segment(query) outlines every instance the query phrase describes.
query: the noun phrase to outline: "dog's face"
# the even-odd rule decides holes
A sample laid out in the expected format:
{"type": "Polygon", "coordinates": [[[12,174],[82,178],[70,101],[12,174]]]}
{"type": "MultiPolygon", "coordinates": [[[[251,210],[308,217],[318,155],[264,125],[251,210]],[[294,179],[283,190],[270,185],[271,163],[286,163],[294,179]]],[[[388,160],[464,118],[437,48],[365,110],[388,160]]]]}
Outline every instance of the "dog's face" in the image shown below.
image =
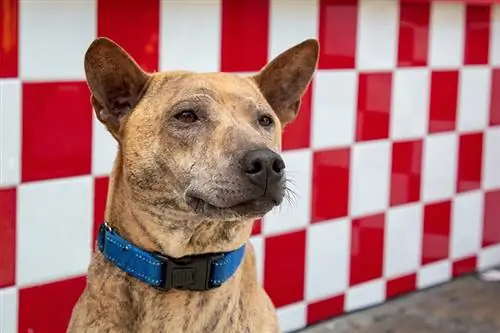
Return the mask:
{"type": "Polygon", "coordinates": [[[85,56],[85,67],[88,83],[92,93],[92,103],[98,118],[119,142],[121,158],[121,171],[134,200],[159,212],[163,209],[180,210],[208,219],[221,219],[230,220],[260,217],[282,202],[287,192],[286,166],[280,155],[282,129],[296,117],[300,104],[300,99],[311,79],[316,67],[318,55],[318,43],[313,40],[308,40],[284,52],[255,76],[242,77],[227,73],[170,72],[150,74],[144,73],[125,51],[108,39],[100,38],[92,43],[85,56]]]}

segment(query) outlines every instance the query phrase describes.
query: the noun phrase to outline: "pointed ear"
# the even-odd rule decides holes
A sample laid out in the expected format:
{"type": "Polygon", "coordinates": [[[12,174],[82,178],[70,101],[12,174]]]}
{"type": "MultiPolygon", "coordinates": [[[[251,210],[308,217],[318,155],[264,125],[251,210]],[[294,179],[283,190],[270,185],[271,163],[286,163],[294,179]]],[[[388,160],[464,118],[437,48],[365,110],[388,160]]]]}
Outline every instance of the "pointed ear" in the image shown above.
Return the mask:
{"type": "Polygon", "coordinates": [[[150,76],[142,70],[136,62],[118,45],[109,39],[105,38],[97,38],[90,45],[85,55],[84,64],[86,79],[92,94],[92,103],[98,119],[107,126],[113,136],[118,139],[120,129],[124,119],[134,108],[142,96],[150,76]]]}
{"type": "Polygon", "coordinates": [[[277,115],[284,126],[294,120],[299,110],[302,96],[306,90],[311,80],[317,66],[319,50],[319,45],[316,39],[308,39],[294,46],[280,54],[260,71],[254,78],[264,96],[277,115]]]}

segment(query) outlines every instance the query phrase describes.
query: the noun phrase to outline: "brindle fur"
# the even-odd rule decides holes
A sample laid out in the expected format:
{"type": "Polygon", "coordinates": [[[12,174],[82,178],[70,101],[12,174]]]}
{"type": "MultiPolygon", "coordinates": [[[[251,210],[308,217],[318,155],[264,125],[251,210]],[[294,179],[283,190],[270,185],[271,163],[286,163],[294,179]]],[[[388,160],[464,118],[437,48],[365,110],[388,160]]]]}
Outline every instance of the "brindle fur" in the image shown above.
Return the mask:
{"type": "Polygon", "coordinates": [[[74,308],[67,333],[115,332],[132,333],[148,332],[188,333],[276,333],[280,331],[272,302],[258,282],[254,252],[249,240],[253,220],[273,209],[268,202],[258,202],[237,208],[230,208],[251,197],[254,190],[244,179],[238,166],[243,152],[262,147],[280,151],[282,128],[295,118],[300,106],[300,100],[316,69],[319,43],[311,39],[298,44],[280,55],[254,76],[242,77],[227,73],[208,73],[178,72],[145,73],[123,49],[109,39],[99,37],[90,45],[85,57],[86,78],[92,94],[92,104],[98,118],[118,142],[118,151],[110,180],[105,219],[118,232],[136,245],[150,251],[159,251],[172,257],[231,250],[245,243],[247,247],[243,263],[233,277],[218,289],[201,292],[172,290],[167,292],[159,291],[129,276],[104,259],[99,252],[95,251],[89,268],[86,288],[74,308]],[[200,111],[203,119],[195,125],[186,125],[174,120],[173,115],[181,109],[194,109],[200,111]],[[190,204],[185,193],[197,193],[214,206],[190,204]],[[269,114],[275,123],[269,128],[260,126],[256,119],[261,114],[269,114]]]}

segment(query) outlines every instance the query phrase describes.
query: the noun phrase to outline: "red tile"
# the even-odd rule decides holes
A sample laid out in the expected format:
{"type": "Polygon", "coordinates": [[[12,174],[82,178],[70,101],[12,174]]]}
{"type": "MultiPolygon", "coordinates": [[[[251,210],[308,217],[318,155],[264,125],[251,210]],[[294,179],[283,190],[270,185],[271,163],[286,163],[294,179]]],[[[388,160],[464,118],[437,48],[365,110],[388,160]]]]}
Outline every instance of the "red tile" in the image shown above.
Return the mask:
{"type": "Polygon", "coordinates": [[[268,52],[269,18],[269,0],[255,0],[251,1],[231,0],[222,0],[222,26],[221,49],[221,70],[225,72],[233,72],[256,71],[260,70],[267,62],[268,52]]]}
{"type": "Polygon", "coordinates": [[[18,76],[18,47],[19,42],[18,31],[19,11],[18,0],[2,0],[0,3],[0,78],[10,78],[18,76]]]}
{"type": "Polygon", "coordinates": [[[355,68],[357,32],[358,8],[358,0],[320,0],[319,17],[319,40],[321,47],[318,68],[321,69],[355,68]]]}
{"type": "Polygon", "coordinates": [[[494,68],[492,71],[490,101],[490,106],[489,125],[500,125],[500,94],[497,92],[500,91],[500,68],[494,68]]]}
{"type": "Polygon", "coordinates": [[[384,214],[379,214],[360,218],[352,220],[351,249],[350,286],[355,285],[375,279],[380,278],[383,272],[384,235],[384,230],[385,218],[384,214]]]}
{"type": "Polygon", "coordinates": [[[157,71],[159,67],[159,49],[158,45],[159,41],[160,19],[160,1],[156,0],[130,1],[98,0],[97,16],[98,14],[97,32],[98,36],[103,36],[111,38],[118,43],[147,71],[157,71]]]}
{"type": "Polygon", "coordinates": [[[109,177],[99,177],[94,180],[94,226],[93,235],[92,250],[94,248],[97,237],[99,230],[100,225],[104,222],[106,205],[108,192],[109,181],[109,177]]]}
{"type": "Polygon", "coordinates": [[[389,131],[391,104],[392,76],[391,73],[361,73],[359,76],[358,91],[357,116],[356,141],[364,141],[380,139],[385,139],[389,137],[389,131]]]}
{"type": "Polygon", "coordinates": [[[400,7],[399,38],[398,39],[398,67],[419,66],[427,66],[427,59],[429,43],[430,3],[422,4],[412,4],[402,3],[400,7]]]}
{"type": "Polygon", "coordinates": [[[255,219],[252,230],[252,235],[260,235],[262,232],[262,219],[257,219],[256,221],[255,219]]]}
{"type": "Polygon", "coordinates": [[[341,295],[308,304],[307,309],[307,324],[311,325],[342,314],[344,313],[344,307],[345,299],[344,295],[341,295]]]}
{"type": "Polygon", "coordinates": [[[13,285],[15,284],[16,252],[16,188],[4,188],[0,190],[0,288],[13,285]]]}
{"type": "Polygon", "coordinates": [[[348,212],[350,160],[350,148],[344,148],[342,149],[337,149],[320,151],[316,151],[313,156],[313,174],[312,211],[312,222],[317,222],[347,216],[348,212]]]}
{"type": "Polygon", "coordinates": [[[416,274],[412,274],[405,276],[401,277],[391,280],[387,281],[386,288],[386,298],[391,298],[407,293],[414,291],[416,288],[416,274]]]}
{"type": "Polygon", "coordinates": [[[458,165],[457,180],[456,188],[457,192],[463,192],[478,189],[481,187],[482,164],[483,154],[482,155],[483,147],[483,135],[482,131],[477,133],[473,133],[461,135],[459,139],[458,165]]]}
{"type": "Polygon", "coordinates": [[[304,297],[305,267],[306,237],[305,230],[295,232],[267,238],[266,237],[265,247],[264,287],[276,307],[280,307],[289,304],[302,301],[304,297]]]}
{"type": "Polygon", "coordinates": [[[453,263],[452,272],[453,277],[457,277],[466,274],[471,273],[476,271],[477,263],[477,259],[475,256],[471,257],[470,257],[462,259],[453,263]]]}
{"type": "Polygon", "coordinates": [[[455,130],[456,124],[458,97],[458,85],[459,75],[458,71],[433,71],[431,75],[431,91],[429,117],[429,132],[432,133],[450,131],[455,130]]]}
{"type": "Polygon", "coordinates": [[[52,82],[50,83],[27,83],[23,84],[22,156],[22,182],[91,174],[92,121],[93,113],[90,103],[90,94],[86,82],[52,82]]]}
{"type": "Polygon", "coordinates": [[[73,308],[84,288],[86,283],[85,276],[33,287],[19,290],[19,323],[18,332],[27,333],[27,332],[54,333],[61,333],[66,331],[73,308]]]}
{"type": "Polygon", "coordinates": [[[480,6],[470,4],[466,6],[465,42],[464,49],[464,65],[475,65],[482,64],[487,65],[489,61],[490,25],[491,17],[490,6],[480,6]]]}
{"type": "Polygon", "coordinates": [[[424,208],[424,225],[422,245],[422,258],[421,263],[424,265],[448,258],[449,252],[451,221],[451,201],[443,201],[426,205],[424,208]]]}
{"type": "Polygon", "coordinates": [[[307,148],[310,146],[311,129],[311,111],[312,95],[311,91],[313,87],[311,83],[302,98],[300,110],[294,122],[285,127],[283,134],[282,150],[289,150],[307,148]]]}
{"type": "Polygon", "coordinates": [[[394,142],[392,149],[392,165],[390,202],[391,206],[399,205],[419,201],[420,199],[420,194],[422,167],[422,140],[416,140],[414,141],[410,141],[394,142]]]}
{"type": "Polygon", "coordinates": [[[484,222],[482,238],[482,246],[484,247],[500,243],[500,225],[499,221],[500,213],[500,190],[495,190],[493,191],[489,191],[485,193],[484,204],[484,222]]]}

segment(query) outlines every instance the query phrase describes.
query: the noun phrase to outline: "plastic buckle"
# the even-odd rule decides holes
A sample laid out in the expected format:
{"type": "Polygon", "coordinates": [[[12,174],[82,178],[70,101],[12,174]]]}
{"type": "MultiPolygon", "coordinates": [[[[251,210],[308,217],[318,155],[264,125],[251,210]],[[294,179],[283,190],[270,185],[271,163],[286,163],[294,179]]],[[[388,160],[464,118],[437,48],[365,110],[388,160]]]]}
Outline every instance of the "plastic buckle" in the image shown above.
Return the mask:
{"type": "Polygon", "coordinates": [[[198,291],[203,291],[211,289],[210,282],[212,267],[212,263],[224,255],[214,255],[214,254],[199,256],[189,256],[177,259],[165,256],[159,253],[155,253],[155,255],[164,265],[164,284],[156,287],[158,290],[167,291],[172,289],[198,291]]]}

